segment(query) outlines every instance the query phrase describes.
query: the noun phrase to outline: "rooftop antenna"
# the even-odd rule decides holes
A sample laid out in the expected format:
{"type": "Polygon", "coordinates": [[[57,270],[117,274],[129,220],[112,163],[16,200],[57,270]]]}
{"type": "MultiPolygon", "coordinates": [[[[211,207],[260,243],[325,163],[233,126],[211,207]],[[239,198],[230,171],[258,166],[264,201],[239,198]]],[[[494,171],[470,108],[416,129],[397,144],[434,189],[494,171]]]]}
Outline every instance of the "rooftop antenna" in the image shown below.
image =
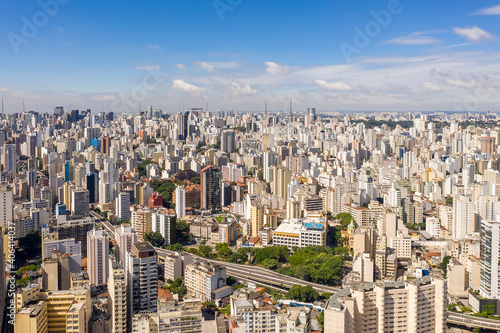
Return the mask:
{"type": "Polygon", "coordinates": [[[293,119],[292,114],[292,97],[290,97],[290,106],[289,110],[290,114],[290,118],[291,120],[293,119]]]}
{"type": "Polygon", "coordinates": [[[25,106],[24,97],[23,100],[23,113],[25,113],[25,106]]]}
{"type": "Polygon", "coordinates": [[[267,119],[267,103],[265,103],[265,116],[267,119]]]}
{"type": "Polygon", "coordinates": [[[2,115],[4,115],[4,99],[2,95],[2,115]]]}

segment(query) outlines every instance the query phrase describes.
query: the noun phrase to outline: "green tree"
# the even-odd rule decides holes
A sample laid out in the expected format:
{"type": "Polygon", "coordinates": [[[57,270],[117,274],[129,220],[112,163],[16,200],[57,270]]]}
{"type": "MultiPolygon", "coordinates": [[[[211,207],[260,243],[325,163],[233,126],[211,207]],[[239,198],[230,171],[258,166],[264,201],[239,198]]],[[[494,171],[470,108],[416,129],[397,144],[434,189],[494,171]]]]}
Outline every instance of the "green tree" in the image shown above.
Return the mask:
{"type": "Polygon", "coordinates": [[[181,244],[177,243],[176,244],[172,244],[165,247],[165,249],[172,251],[181,251],[183,250],[183,246],[181,244]]]}
{"type": "Polygon", "coordinates": [[[144,235],[144,240],[151,243],[154,247],[159,247],[163,245],[165,241],[164,237],[158,232],[149,232],[144,235]]]}
{"type": "Polygon", "coordinates": [[[276,267],[279,263],[276,259],[268,258],[263,261],[262,260],[262,265],[267,268],[271,269],[276,267]]]}
{"type": "Polygon", "coordinates": [[[453,197],[449,196],[451,197],[447,197],[446,200],[446,204],[448,205],[452,205],[453,203],[453,197]]]}
{"type": "Polygon", "coordinates": [[[343,228],[346,229],[353,219],[352,215],[349,213],[340,213],[334,218],[336,219],[340,219],[342,224],[343,228]]]}
{"type": "Polygon", "coordinates": [[[208,258],[212,251],[212,248],[210,246],[204,245],[200,245],[199,249],[198,250],[201,256],[208,258]]]}
{"type": "Polygon", "coordinates": [[[202,305],[204,308],[211,309],[216,309],[216,305],[215,302],[211,301],[206,301],[202,303],[202,305]]]}
{"type": "Polygon", "coordinates": [[[317,291],[315,290],[310,286],[308,286],[294,285],[285,295],[286,298],[296,300],[302,302],[313,302],[319,299],[319,295],[317,291]]]}
{"type": "Polygon", "coordinates": [[[443,261],[441,263],[438,267],[439,268],[443,271],[446,276],[447,272],[447,267],[449,262],[452,257],[450,256],[445,256],[443,259],[443,261]]]}
{"type": "Polygon", "coordinates": [[[187,242],[189,238],[190,230],[189,224],[184,221],[180,220],[177,220],[176,225],[176,238],[177,242],[183,243],[187,242]]]}
{"type": "Polygon", "coordinates": [[[194,176],[196,177],[191,178],[191,182],[195,184],[200,184],[200,178],[198,176],[194,176]]]}
{"type": "Polygon", "coordinates": [[[27,235],[19,239],[19,244],[20,248],[26,251],[27,255],[30,256],[37,255],[41,255],[41,236],[39,230],[30,230],[27,235]]]}
{"type": "Polygon", "coordinates": [[[324,327],[324,311],[322,311],[316,318],[318,322],[321,326],[323,329],[324,327]]]}
{"type": "Polygon", "coordinates": [[[349,255],[349,248],[340,246],[335,248],[334,247],[334,252],[336,255],[347,256],[349,255]]]}
{"type": "Polygon", "coordinates": [[[178,278],[172,283],[168,286],[169,291],[174,294],[178,294],[181,299],[185,296],[187,292],[187,288],[186,287],[183,283],[181,278],[178,278]]]}
{"type": "Polygon", "coordinates": [[[227,243],[218,243],[220,244],[216,244],[215,249],[218,253],[219,255],[223,257],[227,257],[231,255],[232,254],[232,250],[229,247],[227,243]]]}

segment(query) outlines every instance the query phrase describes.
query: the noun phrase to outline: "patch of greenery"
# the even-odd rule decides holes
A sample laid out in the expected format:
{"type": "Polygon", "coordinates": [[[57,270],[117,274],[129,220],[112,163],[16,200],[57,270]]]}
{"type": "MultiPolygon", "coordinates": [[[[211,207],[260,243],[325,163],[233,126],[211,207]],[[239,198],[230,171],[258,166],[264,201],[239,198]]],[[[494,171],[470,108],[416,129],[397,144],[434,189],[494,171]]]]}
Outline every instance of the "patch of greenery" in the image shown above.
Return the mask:
{"type": "Polygon", "coordinates": [[[159,247],[163,245],[165,241],[164,237],[158,232],[149,232],[144,235],[144,240],[151,243],[154,247],[159,247]]]}
{"type": "Polygon", "coordinates": [[[317,291],[313,288],[309,286],[294,285],[285,295],[285,298],[299,301],[300,302],[306,302],[311,303],[318,300],[319,299],[319,295],[317,291]]]}
{"type": "Polygon", "coordinates": [[[178,294],[180,299],[182,299],[187,293],[187,289],[185,285],[183,283],[181,278],[179,278],[177,279],[166,288],[169,289],[171,293],[176,294],[178,294]]]}
{"type": "Polygon", "coordinates": [[[443,260],[439,266],[437,267],[440,268],[444,273],[446,277],[447,271],[447,267],[451,258],[453,257],[449,256],[445,256],[443,259],[443,260]]]}

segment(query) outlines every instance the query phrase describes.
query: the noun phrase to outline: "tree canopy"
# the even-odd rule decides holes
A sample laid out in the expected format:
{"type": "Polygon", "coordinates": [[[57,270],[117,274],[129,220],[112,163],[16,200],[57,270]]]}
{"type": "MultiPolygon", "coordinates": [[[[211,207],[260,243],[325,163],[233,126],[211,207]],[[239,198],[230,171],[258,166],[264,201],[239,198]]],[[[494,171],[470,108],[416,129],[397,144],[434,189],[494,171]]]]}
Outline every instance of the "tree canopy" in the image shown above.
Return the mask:
{"type": "Polygon", "coordinates": [[[165,241],[164,237],[158,232],[149,232],[144,235],[144,240],[149,242],[155,247],[159,247],[163,245],[165,241]]]}
{"type": "Polygon", "coordinates": [[[285,294],[285,298],[295,300],[302,302],[306,302],[310,303],[315,301],[319,299],[319,295],[317,291],[310,286],[307,286],[295,285],[285,294]]]}

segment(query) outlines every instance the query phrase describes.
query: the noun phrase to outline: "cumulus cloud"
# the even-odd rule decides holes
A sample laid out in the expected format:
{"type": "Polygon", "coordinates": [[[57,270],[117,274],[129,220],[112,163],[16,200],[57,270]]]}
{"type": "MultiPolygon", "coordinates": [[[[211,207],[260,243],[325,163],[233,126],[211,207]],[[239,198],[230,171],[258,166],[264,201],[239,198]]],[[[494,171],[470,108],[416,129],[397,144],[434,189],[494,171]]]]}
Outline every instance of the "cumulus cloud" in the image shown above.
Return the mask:
{"type": "Polygon", "coordinates": [[[348,91],[352,90],[352,87],[351,87],[345,83],[339,81],[333,82],[330,83],[324,80],[314,80],[314,83],[320,87],[321,88],[326,90],[343,91],[348,91]]]}
{"type": "Polygon", "coordinates": [[[496,5],[496,6],[485,8],[480,9],[473,13],[472,15],[500,15],[500,5],[496,5]]]}
{"type": "Polygon", "coordinates": [[[468,28],[466,28],[454,27],[453,29],[454,33],[460,36],[465,38],[468,42],[475,43],[480,43],[489,42],[496,39],[496,36],[476,26],[468,28]]]}
{"type": "Polygon", "coordinates": [[[117,99],[115,95],[111,94],[106,94],[104,95],[97,95],[92,97],[92,100],[95,101],[106,102],[110,101],[114,101],[117,99]]]}
{"type": "Polygon", "coordinates": [[[152,49],[157,50],[161,50],[161,46],[157,44],[149,43],[148,42],[147,46],[152,49]]]}
{"type": "Polygon", "coordinates": [[[189,92],[205,92],[206,90],[206,88],[196,86],[186,82],[182,80],[173,80],[172,83],[173,83],[172,88],[175,89],[184,91],[189,92]]]}
{"type": "Polygon", "coordinates": [[[472,79],[471,80],[467,82],[459,79],[447,79],[446,82],[451,85],[454,86],[467,89],[471,89],[475,88],[479,86],[479,84],[476,80],[472,79]]]}
{"type": "Polygon", "coordinates": [[[2,87],[0,87],[0,91],[3,92],[11,92],[11,89],[6,88],[2,87]]]}
{"type": "Polygon", "coordinates": [[[257,94],[257,91],[251,88],[250,85],[241,83],[242,82],[239,82],[235,81],[231,83],[230,87],[233,93],[237,95],[253,95],[257,94]]]}
{"type": "Polygon", "coordinates": [[[176,65],[176,67],[182,70],[186,70],[186,68],[184,64],[180,63],[176,65]]]}
{"type": "Polygon", "coordinates": [[[265,62],[267,72],[268,72],[273,75],[284,75],[289,73],[290,71],[289,67],[284,65],[280,65],[274,62],[265,62]]]}
{"type": "Polygon", "coordinates": [[[416,35],[412,34],[413,35],[403,36],[399,37],[385,41],[384,44],[410,45],[427,45],[438,44],[439,42],[440,41],[432,37],[416,35]]]}
{"type": "Polygon", "coordinates": [[[210,63],[204,62],[197,62],[196,64],[202,68],[208,71],[209,72],[213,72],[215,68],[214,66],[209,64],[210,63]]]}
{"type": "Polygon", "coordinates": [[[439,87],[430,82],[425,82],[421,85],[425,88],[432,91],[439,91],[440,89],[439,87]]]}
{"type": "Polygon", "coordinates": [[[160,70],[160,66],[158,65],[143,65],[141,66],[137,66],[133,69],[135,70],[146,71],[158,71],[160,70]]]}

